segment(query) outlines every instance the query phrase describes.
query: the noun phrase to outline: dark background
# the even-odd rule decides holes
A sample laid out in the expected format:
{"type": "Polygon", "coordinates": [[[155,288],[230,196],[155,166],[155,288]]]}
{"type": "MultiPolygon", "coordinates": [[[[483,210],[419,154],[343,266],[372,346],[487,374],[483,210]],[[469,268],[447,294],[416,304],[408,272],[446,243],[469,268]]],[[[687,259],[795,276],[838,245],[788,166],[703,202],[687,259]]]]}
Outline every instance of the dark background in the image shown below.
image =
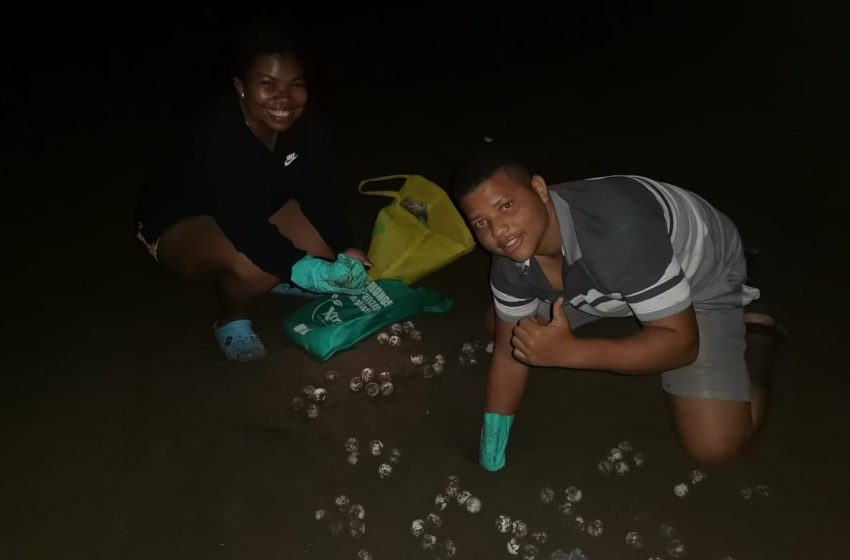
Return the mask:
{"type": "MultiPolygon", "coordinates": [[[[445,536],[454,536],[465,558],[507,557],[502,537],[491,529],[497,512],[520,516],[551,530],[550,550],[581,545],[593,558],[638,558],[663,553],[664,544],[652,536],[640,553],[625,550],[621,535],[634,528],[654,536],[662,519],[675,522],[692,558],[844,558],[848,547],[846,318],[846,182],[847,15],[840,3],[673,3],[567,2],[555,8],[516,2],[472,8],[458,4],[423,4],[402,8],[292,4],[164,9],[139,4],[102,8],[37,6],[4,18],[4,147],[1,227],[6,320],[0,398],[0,557],[11,558],[349,558],[363,545],[381,558],[426,557],[407,533],[410,520],[425,515],[446,474],[455,473],[486,505],[481,515],[446,514],[445,536]],[[229,79],[223,63],[235,23],[249,16],[282,17],[303,31],[312,100],[322,105],[338,129],[351,222],[364,245],[381,201],[357,196],[354,187],[361,178],[394,173],[420,173],[446,186],[453,164],[486,136],[521,146],[534,169],[552,182],[615,173],[642,174],[693,190],[733,217],[762,260],[763,291],[792,332],[779,357],[772,415],[754,450],[737,464],[709,470],[709,481],[683,502],[669,490],[693,468],[669,428],[657,380],[554,371],[536,371],[511,441],[508,470],[489,476],[474,463],[485,368],[453,369],[432,384],[410,376],[393,400],[379,403],[353,398],[338,385],[319,421],[296,428],[281,421],[293,396],[331,367],[350,377],[366,364],[408,378],[410,351],[455,355],[463,341],[484,336],[480,320],[487,306],[486,257],[478,250],[422,282],[456,300],[452,316],[415,318],[427,337],[420,347],[391,352],[370,342],[321,366],[303,356],[280,333],[279,319],[303,303],[272,298],[258,303],[255,320],[270,358],[244,366],[222,361],[210,331],[215,304],[210,290],[179,286],[164,277],[134,238],[136,199],[146,170],[189,112],[229,79]],[[562,520],[542,511],[534,496],[542,485],[584,487],[583,513],[606,520],[606,536],[597,540],[570,534],[562,520]],[[331,541],[311,513],[343,491],[366,504],[370,528],[364,542],[331,541]],[[344,464],[341,442],[350,435],[381,439],[404,450],[402,465],[388,482],[344,464]],[[594,465],[612,444],[629,438],[651,458],[646,470],[621,480],[599,477],[594,465]],[[772,500],[744,502],[737,493],[738,483],[770,485],[772,500]]],[[[616,335],[617,324],[596,334],[616,335]]]]}
{"type": "Polygon", "coordinates": [[[340,7],[277,4],[233,12],[204,8],[163,11],[49,9],[49,17],[31,13],[19,20],[9,18],[6,42],[10,131],[27,158],[39,157],[48,149],[62,153],[84,141],[145,150],[157,144],[150,139],[165,134],[214,87],[228,84],[226,60],[234,27],[247,18],[268,17],[288,22],[304,36],[312,97],[345,125],[362,118],[357,134],[394,135],[400,148],[450,166],[456,142],[479,140],[480,132],[528,145],[538,168],[567,178],[623,171],[664,172],[672,182],[682,176],[695,191],[734,184],[735,197],[747,193],[749,203],[776,211],[777,179],[797,186],[781,195],[796,196],[805,182],[816,181],[823,196],[836,197],[835,184],[819,174],[838,158],[843,110],[845,35],[841,30],[842,10],[828,4],[703,3],[681,7],[663,3],[569,2],[555,8],[511,2],[467,12],[449,3],[417,8],[340,7]],[[427,150],[411,150],[407,143],[425,135],[430,140],[427,150]],[[681,174],[669,170],[678,160],[696,158],[681,174]]]}

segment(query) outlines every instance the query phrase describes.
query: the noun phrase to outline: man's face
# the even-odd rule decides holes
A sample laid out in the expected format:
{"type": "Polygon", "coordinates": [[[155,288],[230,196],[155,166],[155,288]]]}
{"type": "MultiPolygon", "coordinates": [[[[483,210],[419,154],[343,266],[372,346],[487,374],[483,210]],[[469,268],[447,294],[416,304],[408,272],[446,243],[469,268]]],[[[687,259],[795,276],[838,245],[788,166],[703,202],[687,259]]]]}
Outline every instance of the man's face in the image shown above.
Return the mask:
{"type": "Polygon", "coordinates": [[[495,254],[505,256],[516,262],[524,262],[536,254],[548,226],[549,216],[546,205],[548,194],[544,181],[538,176],[533,177],[531,186],[522,184],[504,173],[498,173],[480,185],[477,189],[462,199],[461,205],[479,242],[489,251],[495,254]]]}

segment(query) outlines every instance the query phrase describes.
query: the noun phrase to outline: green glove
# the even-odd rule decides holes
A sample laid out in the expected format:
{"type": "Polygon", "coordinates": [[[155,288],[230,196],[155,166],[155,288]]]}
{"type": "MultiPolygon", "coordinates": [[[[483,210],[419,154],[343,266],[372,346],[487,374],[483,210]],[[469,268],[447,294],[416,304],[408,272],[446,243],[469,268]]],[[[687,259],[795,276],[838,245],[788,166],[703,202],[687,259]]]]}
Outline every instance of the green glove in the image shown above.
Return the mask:
{"type": "Polygon", "coordinates": [[[341,253],[335,261],[330,261],[308,255],[296,262],[292,268],[291,281],[306,290],[319,293],[341,293],[351,295],[358,295],[362,292],[368,280],[366,269],[360,261],[341,253]]]}
{"type": "Polygon", "coordinates": [[[514,415],[501,415],[485,412],[483,426],[481,434],[480,451],[479,461],[482,467],[490,471],[497,471],[501,469],[505,466],[505,452],[509,434],[514,419],[514,415]]]}

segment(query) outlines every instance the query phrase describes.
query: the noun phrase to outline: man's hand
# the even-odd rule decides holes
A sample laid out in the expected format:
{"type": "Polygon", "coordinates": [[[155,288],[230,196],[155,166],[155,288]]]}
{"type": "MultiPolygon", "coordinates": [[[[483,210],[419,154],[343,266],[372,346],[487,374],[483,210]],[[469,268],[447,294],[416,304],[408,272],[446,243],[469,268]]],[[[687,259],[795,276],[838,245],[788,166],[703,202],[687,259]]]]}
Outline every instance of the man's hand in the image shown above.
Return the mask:
{"type": "Polygon", "coordinates": [[[511,341],[513,348],[513,355],[516,359],[533,366],[556,367],[570,367],[565,361],[565,356],[569,355],[570,346],[574,346],[575,339],[564,308],[564,297],[558,297],[552,305],[552,320],[547,324],[543,324],[536,318],[528,318],[521,320],[513,330],[511,341]]]}

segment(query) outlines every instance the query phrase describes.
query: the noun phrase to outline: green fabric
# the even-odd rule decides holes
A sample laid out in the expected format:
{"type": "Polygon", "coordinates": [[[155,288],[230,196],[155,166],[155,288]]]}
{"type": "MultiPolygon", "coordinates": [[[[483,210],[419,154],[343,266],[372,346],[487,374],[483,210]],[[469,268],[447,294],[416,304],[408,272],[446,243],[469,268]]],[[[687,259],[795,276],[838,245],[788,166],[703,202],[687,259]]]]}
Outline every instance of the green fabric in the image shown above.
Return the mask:
{"type": "Polygon", "coordinates": [[[319,293],[338,293],[356,295],[361,293],[367,281],[367,273],[362,263],[358,260],[343,254],[339,254],[334,262],[310,256],[305,256],[293,265],[291,279],[293,283],[306,290],[319,293]]]}
{"type": "Polygon", "coordinates": [[[502,415],[485,412],[481,436],[479,463],[483,467],[489,471],[497,471],[501,469],[505,466],[505,453],[510,430],[514,419],[514,415],[502,415]]]}
{"type": "Polygon", "coordinates": [[[422,312],[447,313],[452,307],[452,301],[438,292],[422,288],[412,288],[397,280],[382,280],[367,283],[361,295],[334,294],[314,300],[285,319],[284,326],[288,337],[319,361],[325,361],[338,353],[349,349],[386,326],[422,312]]]}

